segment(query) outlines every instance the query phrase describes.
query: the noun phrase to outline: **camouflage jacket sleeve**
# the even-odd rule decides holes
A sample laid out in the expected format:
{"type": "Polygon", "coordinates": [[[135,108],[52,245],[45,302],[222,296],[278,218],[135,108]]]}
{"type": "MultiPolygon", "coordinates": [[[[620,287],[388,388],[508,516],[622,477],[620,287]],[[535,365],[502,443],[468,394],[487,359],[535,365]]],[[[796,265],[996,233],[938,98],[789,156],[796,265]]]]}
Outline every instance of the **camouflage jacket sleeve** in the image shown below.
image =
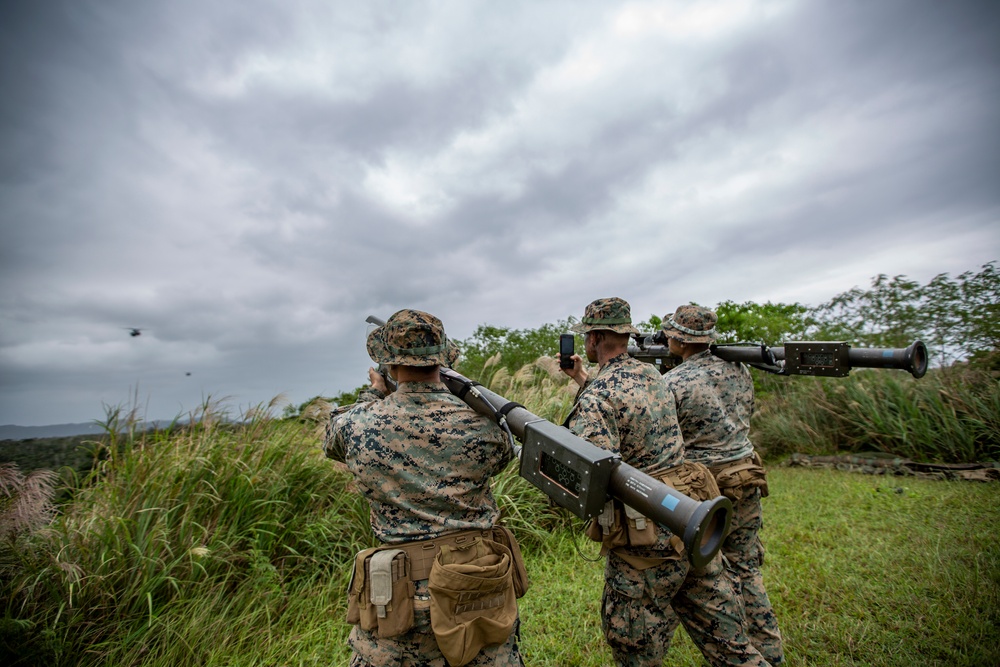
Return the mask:
{"type": "Polygon", "coordinates": [[[346,462],[346,444],[341,426],[343,418],[383,398],[384,394],[376,389],[369,387],[361,391],[356,403],[334,409],[329,418],[326,426],[323,447],[324,452],[327,457],[340,462],[346,462]]]}
{"type": "Polygon", "coordinates": [[[580,396],[566,423],[568,428],[576,435],[603,449],[616,453],[620,453],[619,448],[620,437],[614,407],[598,392],[584,392],[580,396]]]}

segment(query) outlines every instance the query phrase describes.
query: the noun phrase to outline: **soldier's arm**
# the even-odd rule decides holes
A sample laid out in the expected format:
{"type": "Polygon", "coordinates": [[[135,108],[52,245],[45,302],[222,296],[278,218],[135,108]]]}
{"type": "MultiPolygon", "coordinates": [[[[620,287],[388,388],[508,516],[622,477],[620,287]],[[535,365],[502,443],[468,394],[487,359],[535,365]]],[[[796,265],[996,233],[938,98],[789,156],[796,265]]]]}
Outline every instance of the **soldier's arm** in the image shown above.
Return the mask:
{"type": "Polygon", "coordinates": [[[567,426],[574,434],[601,448],[619,454],[619,436],[617,424],[612,407],[608,402],[598,397],[590,395],[583,395],[574,408],[568,421],[567,426]]]}
{"type": "Polygon", "coordinates": [[[323,451],[327,457],[340,462],[346,462],[346,441],[344,433],[351,415],[355,412],[385,397],[385,384],[380,375],[372,369],[369,369],[369,375],[372,385],[360,392],[357,402],[353,404],[336,408],[331,414],[327,423],[323,443],[323,451]]]}

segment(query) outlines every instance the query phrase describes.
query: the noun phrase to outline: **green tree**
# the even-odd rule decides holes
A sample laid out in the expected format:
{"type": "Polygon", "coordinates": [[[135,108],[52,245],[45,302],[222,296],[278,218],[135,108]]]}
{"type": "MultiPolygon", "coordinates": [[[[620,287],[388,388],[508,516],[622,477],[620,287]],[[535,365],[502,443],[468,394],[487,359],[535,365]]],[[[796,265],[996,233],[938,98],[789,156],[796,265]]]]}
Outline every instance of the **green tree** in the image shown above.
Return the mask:
{"type": "Polygon", "coordinates": [[[650,333],[658,331],[661,329],[662,322],[662,318],[652,313],[647,320],[635,323],[634,326],[640,331],[644,333],[650,333]]]}
{"type": "MultiPolygon", "coordinates": [[[[477,327],[470,338],[455,342],[462,354],[456,365],[456,370],[466,376],[488,385],[484,373],[492,374],[500,368],[506,368],[511,374],[542,356],[553,356],[558,353],[558,342],[560,334],[566,333],[577,320],[572,317],[565,320],[559,320],[555,323],[546,323],[537,328],[514,329],[483,324],[477,327]]],[[[578,340],[577,349],[581,348],[578,340]]]]}
{"type": "Polygon", "coordinates": [[[813,339],[843,340],[853,345],[884,348],[905,347],[926,331],[927,316],[920,307],[924,291],[919,284],[901,275],[890,278],[883,273],[873,279],[870,290],[863,290],[856,287],[835,297],[812,312],[818,324],[813,333],[813,339]]]}
{"type": "Polygon", "coordinates": [[[941,365],[946,365],[957,359],[975,357],[996,352],[1000,347],[1000,274],[994,261],[982,266],[979,272],[967,271],[954,280],[945,273],[939,274],[924,286],[903,276],[887,277],[884,273],[872,279],[871,289],[852,288],[809,312],[815,326],[810,333],[811,339],[842,340],[858,346],[883,347],[906,347],[918,338],[929,344],[931,356],[941,365]]]}
{"type": "Polygon", "coordinates": [[[960,284],[944,273],[936,275],[925,287],[923,294],[923,306],[926,319],[925,342],[929,347],[929,355],[932,359],[936,356],[941,366],[948,365],[964,352],[958,333],[961,327],[961,310],[958,306],[961,301],[960,284]]]}
{"type": "Polygon", "coordinates": [[[739,305],[732,301],[725,301],[714,307],[719,319],[716,326],[719,336],[718,343],[746,342],[751,343],[764,343],[768,345],[779,345],[786,340],[804,339],[813,322],[809,316],[809,308],[798,303],[790,304],[772,303],[758,304],[748,301],[739,305]]]}
{"type": "Polygon", "coordinates": [[[1000,274],[997,269],[995,260],[982,266],[978,273],[966,272],[959,276],[960,307],[958,308],[961,340],[955,341],[971,357],[979,352],[994,352],[1000,349],[1000,274]]]}

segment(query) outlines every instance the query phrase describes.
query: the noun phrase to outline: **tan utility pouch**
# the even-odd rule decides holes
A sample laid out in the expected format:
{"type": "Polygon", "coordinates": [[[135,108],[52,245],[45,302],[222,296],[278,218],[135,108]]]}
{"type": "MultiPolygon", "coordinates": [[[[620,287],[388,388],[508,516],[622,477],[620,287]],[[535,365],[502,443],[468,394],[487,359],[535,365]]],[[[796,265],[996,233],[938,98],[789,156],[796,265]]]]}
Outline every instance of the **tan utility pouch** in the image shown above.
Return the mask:
{"type": "Polygon", "coordinates": [[[592,519],[586,530],[586,534],[589,539],[602,544],[602,555],[613,549],[628,545],[628,536],[624,523],[621,519],[621,511],[618,504],[610,499],[605,505],[603,511],[592,519]]]}
{"type": "Polygon", "coordinates": [[[633,508],[611,500],[606,503],[602,512],[591,520],[586,530],[588,538],[602,544],[602,555],[616,548],[625,546],[640,547],[652,546],[657,541],[657,528],[655,523],[633,508]]]}
{"type": "Polygon", "coordinates": [[[762,466],[762,461],[755,451],[752,456],[741,460],[711,468],[722,494],[734,501],[741,500],[748,489],[759,488],[761,492],[761,497],[768,497],[769,491],[766,476],[766,471],[762,466]]]}
{"type": "Polygon", "coordinates": [[[711,500],[722,495],[718,485],[711,471],[704,464],[686,461],[666,471],[659,479],[679,492],[697,501],[711,500]]]}
{"type": "Polygon", "coordinates": [[[657,528],[655,522],[647,518],[642,513],[627,505],[624,505],[624,514],[626,519],[627,531],[626,529],[629,546],[636,547],[645,547],[654,545],[657,540],[657,528]]]}
{"type": "Polygon", "coordinates": [[[468,664],[485,646],[501,644],[511,635],[517,618],[517,608],[513,580],[512,554],[507,547],[495,541],[478,538],[470,544],[457,547],[443,546],[434,561],[428,583],[431,599],[431,626],[439,648],[451,667],[468,664]]]}
{"type": "Polygon", "coordinates": [[[410,630],[414,622],[414,603],[415,587],[410,575],[406,554],[401,549],[383,548],[366,549],[356,556],[354,571],[349,589],[347,622],[353,624],[360,624],[361,628],[383,638],[398,636],[410,630]]]}

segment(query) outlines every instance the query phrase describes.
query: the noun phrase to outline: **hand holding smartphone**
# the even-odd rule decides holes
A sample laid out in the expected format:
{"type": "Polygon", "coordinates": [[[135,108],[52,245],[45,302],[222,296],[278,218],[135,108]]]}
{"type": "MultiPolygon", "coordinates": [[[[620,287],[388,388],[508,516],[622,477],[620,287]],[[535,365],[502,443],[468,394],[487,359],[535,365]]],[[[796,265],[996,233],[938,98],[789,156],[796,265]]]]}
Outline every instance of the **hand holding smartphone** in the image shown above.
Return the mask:
{"type": "Polygon", "coordinates": [[[574,363],[572,357],[574,354],[575,336],[572,334],[561,334],[559,343],[560,365],[560,369],[570,369],[574,367],[574,363]]]}

